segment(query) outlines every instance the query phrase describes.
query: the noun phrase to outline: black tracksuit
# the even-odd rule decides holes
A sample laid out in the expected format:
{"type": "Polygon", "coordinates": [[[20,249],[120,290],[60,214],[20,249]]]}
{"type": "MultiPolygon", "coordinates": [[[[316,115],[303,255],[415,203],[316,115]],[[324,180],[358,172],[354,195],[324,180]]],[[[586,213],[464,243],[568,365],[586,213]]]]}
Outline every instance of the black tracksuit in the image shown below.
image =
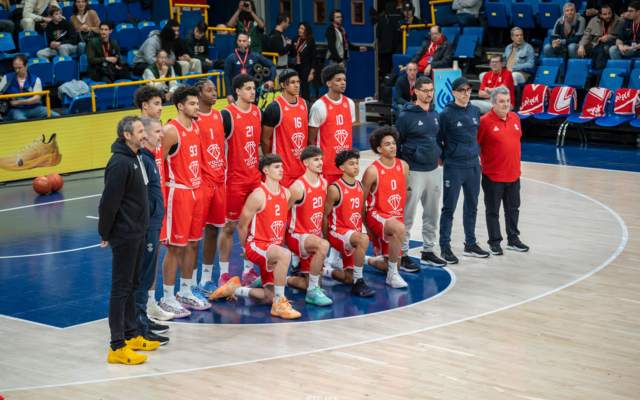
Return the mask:
{"type": "Polygon", "coordinates": [[[124,141],[116,139],[111,148],[113,154],[105,168],[104,190],[100,201],[98,231],[103,241],[108,241],[112,251],[112,281],[109,308],[109,324],[111,332],[111,349],[116,350],[125,346],[125,341],[137,337],[135,302],[135,293],[139,284],[146,232],[149,225],[149,204],[147,190],[147,176],[139,154],[134,153],[124,141]]]}

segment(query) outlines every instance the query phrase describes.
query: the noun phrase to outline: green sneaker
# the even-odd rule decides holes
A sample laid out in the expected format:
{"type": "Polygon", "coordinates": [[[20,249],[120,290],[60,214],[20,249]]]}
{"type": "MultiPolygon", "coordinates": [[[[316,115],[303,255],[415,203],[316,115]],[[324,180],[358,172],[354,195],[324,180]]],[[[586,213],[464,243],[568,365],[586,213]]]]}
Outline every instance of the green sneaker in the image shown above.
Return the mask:
{"type": "Polygon", "coordinates": [[[250,288],[260,288],[264,287],[262,285],[261,277],[257,277],[250,286],[250,288]]]}
{"type": "Polygon", "coordinates": [[[330,306],[334,302],[324,294],[324,290],[317,286],[307,292],[305,300],[307,303],[319,306],[330,306]]]}

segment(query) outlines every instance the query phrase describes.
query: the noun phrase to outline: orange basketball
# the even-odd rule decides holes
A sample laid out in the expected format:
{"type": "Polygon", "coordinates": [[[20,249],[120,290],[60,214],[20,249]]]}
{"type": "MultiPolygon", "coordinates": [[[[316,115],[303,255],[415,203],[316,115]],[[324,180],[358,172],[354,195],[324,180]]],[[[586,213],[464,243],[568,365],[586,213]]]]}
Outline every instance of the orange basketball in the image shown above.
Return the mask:
{"type": "Polygon", "coordinates": [[[51,184],[51,189],[53,192],[57,192],[62,189],[63,185],[63,181],[62,177],[58,174],[52,173],[47,176],[48,179],[51,184]]]}
{"type": "Polygon", "coordinates": [[[45,195],[52,191],[52,187],[51,183],[47,177],[48,176],[41,176],[34,179],[33,186],[35,192],[41,195],[45,195]]]}

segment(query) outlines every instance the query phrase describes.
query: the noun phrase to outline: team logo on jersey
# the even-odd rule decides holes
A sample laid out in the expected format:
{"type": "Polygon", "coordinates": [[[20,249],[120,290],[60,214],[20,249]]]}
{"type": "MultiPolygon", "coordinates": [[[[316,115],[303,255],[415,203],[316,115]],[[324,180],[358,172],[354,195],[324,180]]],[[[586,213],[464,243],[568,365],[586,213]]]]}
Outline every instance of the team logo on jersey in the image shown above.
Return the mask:
{"type": "Polygon", "coordinates": [[[162,169],[162,160],[160,159],[156,159],[155,161],[159,172],[161,173],[162,169]]]}
{"type": "Polygon", "coordinates": [[[254,157],[253,156],[255,152],[255,142],[248,142],[245,146],[244,148],[250,157],[254,157]]]}
{"type": "Polygon", "coordinates": [[[383,170],[381,170],[381,175],[384,175],[385,173],[385,171],[383,170]]]}
{"type": "Polygon", "coordinates": [[[344,108],[348,108],[348,107],[347,103],[343,103],[344,108]]]}
{"type": "Polygon", "coordinates": [[[396,167],[397,171],[400,171],[401,169],[399,165],[397,166],[396,167]]]}
{"type": "Polygon", "coordinates": [[[499,131],[499,129],[496,125],[494,128],[494,131],[499,131]]]}
{"type": "Polygon", "coordinates": [[[182,132],[182,135],[183,137],[187,136],[185,132],[182,132]]]}
{"type": "Polygon", "coordinates": [[[213,144],[208,147],[207,152],[218,161],[220,154],[220,149],[218,145],[219,144],[213,144]]]}
{"type": "Polygon", "coordinates": [[[214,119],[218,119],[218,115],[214,113],[213,116],[214,119]]]}
{"type": "Polygon", "coordinates": [[[280,237],[280,234],[282,230],[284,227],[284,223],[281,221],[275,221],[271,224],[271,228],[274,233],[276,237],[280,237]]]}
{"type": "Polygon", "coordinates": [[[311,219],[312,223],[317,227],[315,228],[320,228],[323,218],[323,214],[322,212],[318,212],[318,213],[313,214],[310,219],[311,219]]]}
{"type": "Polygon", "coordinates": [[[516,124],[514,124],[515,129],[519,131],[520,130],[518,125],[516,124]]]}
{"type": "Polygon", "coordinates": [[[329,109],[332,110],[333,109],[332,105],[329,105],[329,109]]]}
{"type": "Polygon", "coordinates": [[[292,135],[292,139],[298,148],[299,149],[300,149],[305,139],[305,137],[304,133],[295,133],[292,135]]]}
{"type": "Polygon", "coordinates": [[[345,142],[349,135],[347,131],[345,130],[338,130],[337,132],[336,130],[335,136],[336,140],[340,143],[341,146],[343,146],[345,142]]]}
{"type": "Polygon", "coordinates": [[[134,162],[133,166],[134,164],[134,169],[136,169],[137,171],[138,167],[134,162]]]}
{"type": "Polygon", "coordinates": [[[391,196],[390,196],[388,200],[389,203],[395,211],[397,211],[402,199],[401,196],[401,195],[396,194],[391,196]]]}
{"type": "Polygon", "coordinates": [[[241,115],[239,114],[237,114],[236,119],[241,119],[241,115]]]}
{"type": "Polygon", "coordinates": [[[286,110],[284,111],[289,111],[289,109],[286,105],[284,109],[286,110]]]}
{"type": "Polygon", "coordinates": [[[303,111],[305,108],[303,104],[300,104],[300,107],[303,111]]]}
{"type": "Polygon", "coordinates": [[[253,111],[252,115],[253,113],[253,116],[257,116],[257,111],[253,111]]]}
{"type": "Polygon", "coordinates": [[[271,200],[272,198],[269,194],[268,196],[268,200],[271,200]]]}
{"type": "Polygon", "coordinates": [[[312,192],[311,188],[308,188],[307,193],[312,193],[312,192]]]}
{"type": "Polygon", "coordinates": [[[283,192],[279,195],[281,195],[281,198],[285,198],[285,193],[283,192]]]}
{"type": "Polygon", "coordinates": [[[434,121],[437,126],[438,124],[438,119],[436,118],[434,118],[434,121]]]}
{"type": "Polygon", "coordinates": [[[189,168],[193,174],[196,179],[199,175],[199,165],[198,161],[192,161],[190,165],[189,164],[189,168]]]}
{"type": "Polygon", "coordinates": [[[350,221],[351,221],[354,227],[358,228],[360,225],[361,219],[361,215],[358,213],[353,213],[351,217],[350,216],[350,221]]]}
{"type": "Polygon", "coordinates": [[[451,181],[447,180],[445,182],[445,187],[450,187],[450,182],[451,181]]]}

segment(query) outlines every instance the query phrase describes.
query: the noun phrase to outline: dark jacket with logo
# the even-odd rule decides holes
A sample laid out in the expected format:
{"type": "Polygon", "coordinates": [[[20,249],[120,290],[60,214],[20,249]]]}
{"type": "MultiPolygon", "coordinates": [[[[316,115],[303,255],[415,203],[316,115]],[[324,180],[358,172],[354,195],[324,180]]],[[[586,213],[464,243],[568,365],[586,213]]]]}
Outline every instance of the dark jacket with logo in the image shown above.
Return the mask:
{"type": "MultiPolygon", "coordinates": [[[[242,67],[241,60],[245,62],[245,67],[249,75],[253,76],[254,74],[253,68],[255,64],[259,64],[269,68],[271,73],[267,80],[275,81],[276,72],[276,66],[271,60],[258,53],[249,50],[247,55],[239,50],[237,55],[235,51],[229,54],[225,62],[224,73],[224,79],[226,87],[227,88],[232,88],[232,82],[233,78],[240,74],[242,67]],[[245,54],[246,56],[246,62],[245,59],[245,54]]],[[[227,89],[227,94],[231,93],[235,96],[235,91],[230,91],[227,89]]]]}
{"type": "Polygon", "coordinates": [[[99,219],[98,228],[99,234],[103,241],[108,241],[114,237],[129,239],[137,239],[146,235],[149,224],[149,203],[144,169],[139,154],[134,153],[124,141],[117,139],[111,146],[112,155],[105,169],[103,193],[99,205],[99,219]]]}
{"type": "Polygon", "coordinates": [[[404,107],[394,126],[400,133],[397,144],[401,150],[399,158],[407,162],[411,171],[431,171],[437,168],[441,150],[438,144],[437,136],[439,131],[440,119],[439,113],[435,109],[435,105],[431,103],[429,111],[425,111],[419,106],[413,103],[407,103],[404,107]]]}
{"type": "Polygon", "coordinates": [[[149,201],[149,214],[150,214],[148,230],[157,230],[162,228],[165,212],[164,201],[159,172],[156,163],[155,154],[145,148],[141,149],[143,163],[147,174],[148,180],[147,189],[149,201]]]}
{"type": "Polygon", "coordinates": [[[46,39],[47,37],[47,43],[50,43],[54,41],[57,41],[63,44],[77,45],[78,41],[77,34],[75,29],[72,23],[67,20],[63,19],[57,24],[53,22],[48,23],[45,29],[46,39]]]}
{"type": "Polygon", "coordinates": [[[475,167],[480,165],[478,156],[481,149],[477,141],[477,134],[480,122],[481,114],[478,107],[468,103],[466,107],[462,107],[458,105],[453,100],[448,102],[443,110],[440,114],[440,128],[437,141],[442,149],[442,154],[441,158],[445,167],[458,168],[468,168],[475,167]]]}
{"type": "Polygon", "coordinates": [[[198,59],[202,62],[205,62],[209,55],[209,42],[205,34],[199,40],[195,38],[194,32],[195,28],[189,31],[186,36],[185,39],[186,46],[189,56],[193,58],[194,57],[198,59]]]}
{"type": "MultiPolygon", "coordinates": [[[[454,52],[453,44],[445,37],[444,38],[443,43],[439,45],[433,55],[432,61],[430,64],[432,68],[448,68],[452,67],[454,52]]],[[[431,39],[426,39],[411,60],[417,63],[421,60],[431,44],[431,39]]]]}

